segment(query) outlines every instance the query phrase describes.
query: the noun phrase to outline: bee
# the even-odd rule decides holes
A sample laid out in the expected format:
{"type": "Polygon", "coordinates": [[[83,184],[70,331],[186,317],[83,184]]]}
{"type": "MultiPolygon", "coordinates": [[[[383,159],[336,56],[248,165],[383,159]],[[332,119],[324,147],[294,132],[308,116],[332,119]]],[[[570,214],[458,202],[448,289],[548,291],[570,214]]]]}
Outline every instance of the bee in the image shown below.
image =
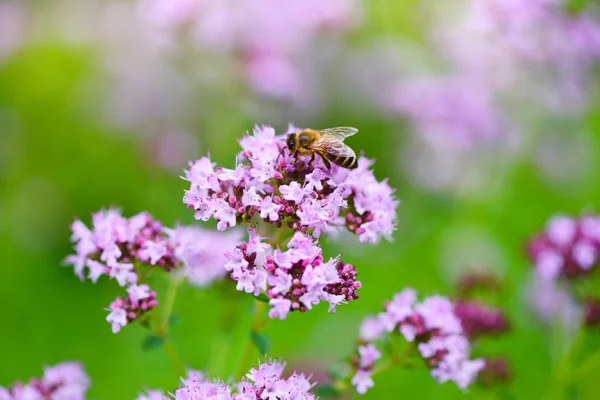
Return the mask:
{"type": "Polygon", "coordinates": [[[357,133],[358,129],[351,127],[337,127],[320,130],[306,129],[296,133],[291,133],[286,136],[286,146],[291,153],[296,157],[299,155],[312,155],[311,161],[315,159],[315,154],[319,154],[323,160],[327,168],[331,168],[331,162],[345,168],[351,169],[355,169],[358,165],[356,156],[353,150],[347,145],[343,143],[344,139],[357,133]]]}

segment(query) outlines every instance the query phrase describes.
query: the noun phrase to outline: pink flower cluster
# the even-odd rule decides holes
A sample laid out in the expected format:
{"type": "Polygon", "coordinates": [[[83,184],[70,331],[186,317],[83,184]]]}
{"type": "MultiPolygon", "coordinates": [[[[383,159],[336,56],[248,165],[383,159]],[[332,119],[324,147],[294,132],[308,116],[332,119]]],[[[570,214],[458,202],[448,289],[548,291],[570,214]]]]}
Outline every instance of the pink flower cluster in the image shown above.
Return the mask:
{"type": "MultiPolygon", "coordinates": [[[[279,399],[310,400],[316,397],[308,391],[314,386],[305,375],[296,371],[286,379],[282,377],[284,371],[285,363],[273,361],[260,364],[258,368],[252,368],[240,383],[228,384],[219,379],[210,381],[207,376],[198,371],[189,371],[186,379],[182,379],[182,385],[175,391],[174,400],[196,400],[209,399],[232,400],[279,399]]],[[[170,399],[158,391],[149,391],[147,395],[140,395],[136,400],[166,400],[170,399]]]]}
{"type": "MultiPolygon", "coordinates": [[[[377,242],[381,236],[389,238],[395,228],[395,209],[398,203],[387,181],[378,182],[370,169],[373,162],[361,156],[358,162],[358,168],[350,170],[333,165],[328,170],[318,155],[312,162],[309,157],[293,157],[285,148],[284,135],[276,135],[273,128],[264,126],[255,128],[252,135],[247,136],[240,141],[242,151],[238,157],[241,162],[235,169],[218,168],[206,156],[192,163],[184,178],[192,184],[182,200],[189,208],[195,210],[195,218],[206,221],[212,218],[218,221],[217,228],[221,231],[240,223],[261,220],[267,223],[305,233],[317,238],[323,233],[337,233],[344,227],[359,236],[361,242],[377,242]]],[[[289,133],[298,130],[290,126],[289,133]]]]}
{"type": "Polygon", "coordinates": [[[49,366],[44,368],[44,373],[42,378],[31,378],[28,383],[17,382],[8,388],[0,387],[0,400],[22,400],[26,399],[39,400],[83,400],[90,383],[88,377],[79,363],[75,362],[63,362],[51,367],[49,366]]]}
{"type": "Polygon", "coordinates": [[[328,33],[334,34],[342,33],[352,26],[356,17],[356,2],[352,0],[330,0],[326,2],[315,0],[294,1],[286,0],[236,0],[224,2],[220,0],[140,0],[142,17],[153,25],[172,32],[171,36],[176,37],[175,33],[186,29],[191,40],[204,49],[218,53],[218,56],[228,55],[240,64],[247,84],[259,94],[274,98],[293,99],[302,95],[303,87],[303,76],[299,66],[306,49],[314,47],[316,39],[328,33]]]}
{"type": "Polygon", "coordinates": [[[300,232],[296,232],[288,244],[286,251],[274,250],[251,228],[249,232],[250,237],[248,242],[237,246],[233,252],[226,254],[229,260],[225,267],[231,274],[231,278],[237,282],[237,289],[257,296],[261,293],[268,295],[271,308],[269,317],[285,319],[289,311],[299,311],[304,312],[322,301],[329,302],[329,311],[334,311],[338,304],[359,298],[356,292],[362,285],[356,278],[356,271],[352,265],[343,263],[336,258],[323,263],[322,249],[317,246],[312,238],[300,232]]]}
{"type": "Polygon", "coordinates": [[[529,254],[535,265],[538,274],[542,279],[553,280],[560,278],[573,279],[587,274],[597,265],[600,254],[600,217],[593,215],[585,215],[577,218],[559,215],[548,220],[545,231],[533,237],[530,241],[528,247],[529,254]]]}
{"type": "Polygon", "coordinates": [[[362,324],[359,337],[358,356],[355,362],[355,373],[352,379],[352,383],[361,395],[374,385],[371,375],[376,361],[382,357],[374,342],[383,338],[386,333],[400,332],[407,341],[416,343],[419,355],[431,369],[431,374],[439,383],[454,381],[462,390],[474,381],[478,373],[484,366],[484,361],[480,359],[470,360],[470,344],[462,329],[460,320],[455,316],[452,303],[444,297],[432,296],[418,303],[414,289],[406,289],[394,296],[393,300],[385,304],[385,311],[373,317],[367,317],[362,324]]]}
{"type": "Polygon", "coordinates": [[[77,220],[72,224],[72,240],[75,244],[76,253],[67,257],[66,262],[74,266],[75,272],[81,279],[88,277],[95,283],[103,274],[116,281],[121,286],[126,286],[127,295],[116,299],[109,307],[110,313],[106,318],[115,333],[122,327],[135,320],[157,305],[156,293],[140,281],[139,272],[142,267],[159,269],[169,272],[177,268],[177,273],[187,278],[190,283],[205,286],[225,276],[226,272],[222,267],[226,260],[224,255],[227,250],[239,242],[240,236],[234,232],[227,234],[210,233],[195,227],[177,227],[173,229],[167,229],[145,212],[125,219],[116,208],[101,211],[92,215],[92,230],[85,226],[81,221],[77,220]]]}

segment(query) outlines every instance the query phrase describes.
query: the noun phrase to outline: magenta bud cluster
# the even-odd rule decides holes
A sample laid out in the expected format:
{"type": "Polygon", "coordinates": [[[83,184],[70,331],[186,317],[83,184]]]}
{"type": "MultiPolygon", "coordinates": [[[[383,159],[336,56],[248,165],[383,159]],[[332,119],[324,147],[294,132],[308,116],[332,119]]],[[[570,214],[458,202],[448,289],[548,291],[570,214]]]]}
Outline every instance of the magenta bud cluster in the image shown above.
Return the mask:
{"type": "Polygon", "coordinates": [[[528,250],[530,256],[540,277],[547,280],[554,280],[559,278],[572,279],[586,275],[597,266],[600,253],[600,216],[586,215],[577,218],[562,215],[558,215],[551,218],[546,225],[546,229],[541,233],[535,236],[529,241],[528,250]]]}
{"type": "Polygon", "coordinates": [[[462,301],[454,304],[454,313],[460,321],[465,335],[472,339],[482,335],[487,335],[500,334],[506,332],[509,328],[509,323],[507,318],[502,310],[481,304],[475,301],[462,301]]]}

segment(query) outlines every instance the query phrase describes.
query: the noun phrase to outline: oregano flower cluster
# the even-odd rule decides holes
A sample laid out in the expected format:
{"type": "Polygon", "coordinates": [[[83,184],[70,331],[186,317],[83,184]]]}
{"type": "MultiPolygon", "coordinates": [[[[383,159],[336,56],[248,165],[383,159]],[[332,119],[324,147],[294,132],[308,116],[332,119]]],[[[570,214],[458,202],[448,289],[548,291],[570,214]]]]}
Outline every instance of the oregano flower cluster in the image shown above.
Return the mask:
{"type": "Polygon", "coordinates": [[[528,248],[530,257],[534,261],[537,272],[542,279],[552,280],[560,278],[573,279],[587,274],[597,265],[600,254],[600,217],[595,215],[584,215],[577,218],[564,215],[556,215],[549,220],[544,231],[531,239],[528,248]]]}
{"type": "MultiPolygon", "coordinates": [[[[406,289],[393,296],[393,300],[385,304],[385,310],[376,316],[366,317],[361,325],[356,356],[353,363],[354,372],[352,383],[359,393],[364,393],[375,384],[371,377],[376,361],[383,357],[376,344],[390,335],[399,333],[409,342],[415,344],[417,354],[431,370],[431,375],[439,382],[453,381],[461,388],[465,388],[474,381],[478,373],[484,366],[484,361],[480,359],[470,360],[470,340],[465,336],[460,321],[454,313],[452,303],[446,298],[439,296],[431,296],[418,303],[416,291],[412,289],[406,289]]],[[[386,355],[391,357],[396,355],[386,355]]]]}
{"type": "Polygon", "coordinates": [[[95,284],[103,274],[115,280],[119,285],[126,288],[126,294],[117,298],[110,304],[107,319],[115,333],[124,326],[139,318],[157,305],[157,296],[143,280],[143,276],[151,269],[158,269],[168,273],[176,273],[187,278],[190,283],[200,286],[205,286],[225,276],[225,271],[222,267],[225,261],[224,253],[227,246],[234,245],[240,240],[240,234],[233,232],[224,234],[205,231],[200,228],[179,226],[173,229],[166,228],[147,213],[143,212],[129,218],[123,217],[118,209],[108,209],[92,214],[92,228],[90,229],[78,219],[71,226],[73,233],[71,239],[75,244],[76,253],[66,258],[66,263],[74,266],[75,273],[81,280],[88,278],[95,284]]]}
{"type": "Polygon", "coordinates": [[[206,399],[235,400],[276,399],[311,400],[316,398],[309,390],[315,385],[302,373],[295,371],[287,378],[282,377],[286,363],[275,360],[259,363],[259,367],[253,367],[240,382],[227,383],[220,379],[211,379],[205,374],[200,371],[190,370],[182,381],[181,385],[174,393],[172,397],[164,395],[161,391],[151,390],[144,394],[140,394],[137,400],[196,400],[206,399]]]}
{"type": "Polygon", "coordinates": [[[228,262],[225,267],[231,274],[231,278],[237,282],[237,289],[256,295],[263,294],[268,296],[271,307],[269,317],[284,319],[290,311],[299,311],[303,312],[322,301],[329,302],[329,311],[334,311],[337,304],[359,298],[356,291],[361,285],[360,281],[356,281],[356,271],[352,265],[343,263],[337,257],[324,262],[321,248],[317,246],[311,237],[301,232],[297,231],[287,245],[287,250],[273,249],[251,228],[248,242],[237,246],[235,250],[227,254],[228,262]]]}
{"type": "MultiPolygon", "coordinates": [[[[332,165],[330,170],[319,157],[295,157],[285,149],[285,135],[276,135],[273,128],[264,126],[255,128],[252,134],[240,140],[242,150],[237,159],[241,162],[233,169],[218,167],[206,156],[190,164],[190,169],[185,172],[185,179],[190,182],[190,189],[186,191],[183,201],[189,208],[194,210],[196,219],[206,221],[213,218],[218,222],[217,229],[223,230],[241,223],[264,223],[299,231],[317,238],[323,233],[338,233],[344,228],[358,235],[361,242],[377,243],[381,237],[390,238],[395,226],[395,209],[398,203],[393,195],[394,191],[386,181],[377,181],[370,168],[374,162],[364,157],[359,157],[358,168],[351,170],[332,165]]],[[[292,125],[287,133],[299,131],[292,125]]]]}

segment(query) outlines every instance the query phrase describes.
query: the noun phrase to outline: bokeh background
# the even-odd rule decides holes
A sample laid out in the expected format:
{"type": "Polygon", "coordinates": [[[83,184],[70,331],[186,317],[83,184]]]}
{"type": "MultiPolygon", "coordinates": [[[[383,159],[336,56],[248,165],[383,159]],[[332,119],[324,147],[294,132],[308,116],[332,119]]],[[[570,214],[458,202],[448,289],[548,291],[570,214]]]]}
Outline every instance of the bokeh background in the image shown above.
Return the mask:
{"type": "MultiPolygon", "coordinates": [[[[504,308],[512,320],[509,334],[477,342],[475,354],[507,355],[512,370],[513,380],[492,388],[473,387],[465,394],[451,384],[437,385],[424,370],[391,369],[375,377],[375,386],[363,398],[549,398],[596,398],[600,383],[586,378],[566,387],[556,376],[562,355],[576,329],[564,318],[540,319],[529,306],[534,289],[531,262],[524,251],[528,236],[541,230],[550,215],[595,210],[600,202],[600,103],[595,62],[600,59],[600,25],[593,1],[419,0],[196,1],[192,0],[62,0],[50,1],[0,1],[0,369],[0,385],[40,375],[42,366],[70,359],[82,361],[92,380],[89,399],[133,399],[144,387],[172,389],[179,382],[162,349],[143,351],[141,344],[147,333],[137,324],[112,335],[104,310],[119,289],[109,281],[81,282],[61,262],[71,251],[69,224],[76,215],[88,223],[90,213],[114,204],[128,216],[145,209],[167,225],[196,222],[181,201],[186,182],[178,178],[188,161],[210,152],[213,161],[232,168],[239,138],[255,124],[272,125],[281,133],[290,122],[302,127],[356,126],[361,131],[347,143],[377,161],[374,172],[379,179],[388,178],[401,201],[394,241],[373,246],[325,242],[326,254],[344,253],[344,259],[356,266],[363,284],[360,300],[327,314],[325,307],[272,322],[265,330],[272,342],[271,355],[293,360],[334,360],[350,353],[363,316],[378,312],[384,300],[408,286],[424,294],[454,295],[460,274],[473,269],[494,272],[505,284],[487,301],[504,308]]],[[[250,297],[234,298],[217,290],[186,287],[179,292],[174,309],[181,321],[172,329],[173,340],[188,366],[227,377],[235,367],[249,323],[250,297]],[[237,301],[229,318],[240,323],[227,335],[217,329],[231,301],[237,301]]],[[[600,339],[597,333],[586,331],[586,344],[600,339]]]]}

